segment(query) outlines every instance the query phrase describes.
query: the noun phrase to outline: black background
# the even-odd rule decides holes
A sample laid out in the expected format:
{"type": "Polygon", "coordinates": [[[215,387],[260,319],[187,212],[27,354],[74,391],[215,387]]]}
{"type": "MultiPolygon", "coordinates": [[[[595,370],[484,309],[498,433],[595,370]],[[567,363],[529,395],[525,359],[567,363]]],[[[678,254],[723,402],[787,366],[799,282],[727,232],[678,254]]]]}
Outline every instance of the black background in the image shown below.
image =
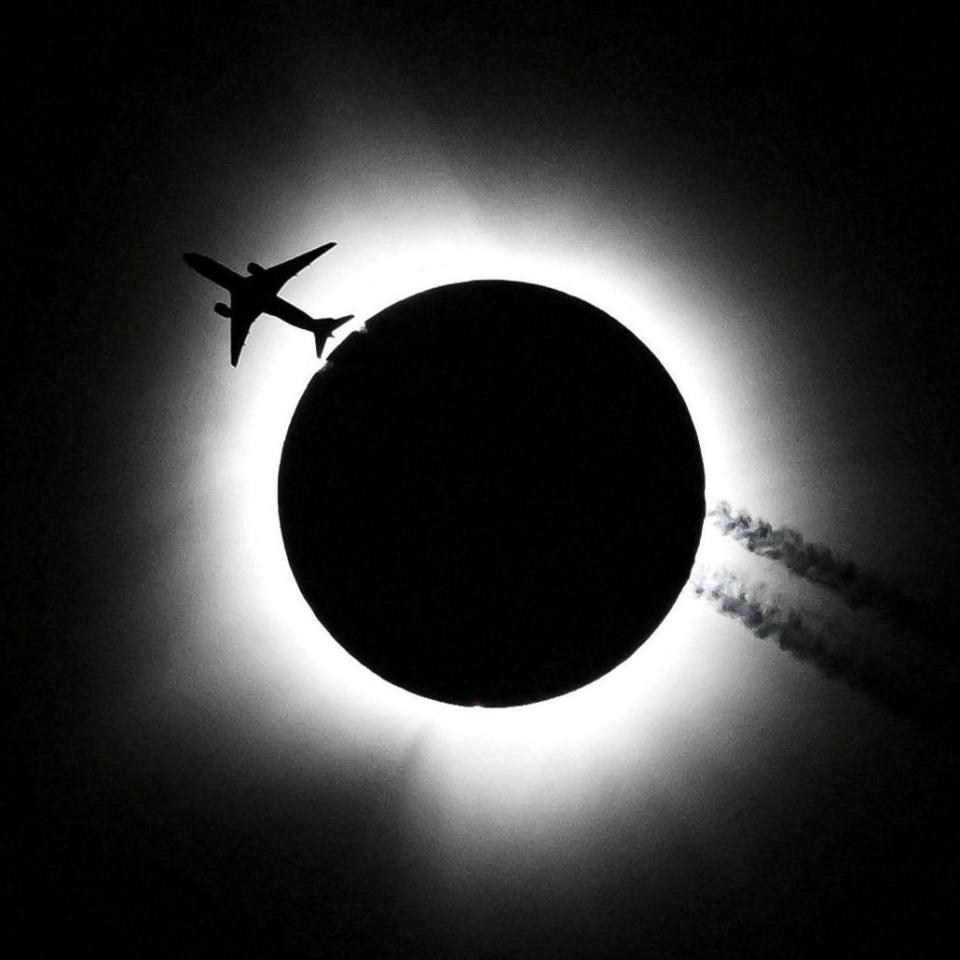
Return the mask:
{"type": "MultiPolygon", "coordinates": [[[[190,365],[189,323],[165,324],[164,299],[173,296],[157,259],[210,246],[203,225],[233,216],[242,234],[244,206],[269,201],[270,173],[299,187],[285,162],[302,151],[305,124],[337,116],[340,95],[356,88],[374,105],[385,77],[403,76],[445,157],[487,165],[493,184],[525,175],[548,183],[568,168],[595,180],[608,203],[626,209],[638,183],[656,194],[664,241],[718,287],[732,286],[761,301],[769,290],[795,283],[812,309],[799,334],[778,334],[782,367],[812,365],[850,402],[834,442],[845,451],[870,451],[883,503],[856,502],[855,509],[911,584],[950,610],[957,544],[955,160],[952,147],[956,38],[947,19],[917,8],[824,14],[786,4],[670,5],[668,12],[552,4],[272,5],[103,4],[45,8],[5,35],[7,145],[4,376],[5,674],[13,684],[9,791],[29,812],[12,818],[8,903],[30,920],[25,955],[54,956],[85,947],[102,955],[487,956],[862,956],[951,942],[956,889],[955,754],[894,722],[847,713],[794,748],[764,751],[779,704],[759,724],[723,733],[743,762],[687,781],[687,797],[707,797],[712,841],[698,846],[698,824],[665,811],[641,824],[661,837],[653,866],[626,842],[622,818],[595,824],[590,857],[568,844],[518,880],[462,887],[446,873],[424,880],[424,863],[395,838],[406,789],[403,766],[356,765],[308,775],[284,755],[265,773],[243,776],[243,705],[173,720],[152,740],[128,732],[109,706],[154,660],[149,610],[110,617],[148,558],[164,550],[166,526],[136,499],[184,423],[163,418],[168,399],[204,374],[190,365]]],[[[464,862],[457,876],[499,876],[488,864],[464,862]]],[[[845,499],[826,474],[824,512],[845,499]]],[[[174,611],[184,632],[191,630],[191,610],[174,611]]]]}

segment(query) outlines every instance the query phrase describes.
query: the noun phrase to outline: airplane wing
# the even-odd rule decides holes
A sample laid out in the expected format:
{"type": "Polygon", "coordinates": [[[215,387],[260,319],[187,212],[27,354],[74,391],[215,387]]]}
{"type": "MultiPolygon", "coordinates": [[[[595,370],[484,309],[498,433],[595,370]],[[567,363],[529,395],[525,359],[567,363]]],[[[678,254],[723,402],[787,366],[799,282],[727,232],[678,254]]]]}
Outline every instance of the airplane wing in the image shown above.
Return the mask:
{"type": "Polygon", "coordinates": [[[336,242],[330,242],[275,266],[266,269],[263,273],[272,279],[278,281],[281,286],[320,256],[336,246],[336,242]]]}
{"type": "Polygon", "coordinates": [[[248,311],[231,314],[231,364],[236,367],[243,347],[253,322],[258,314],[248,311]]]}
{"type": "Polygon", "coordinates": [[[200,254],[188,253],[183,256],[189,266],[206,278],[229,290],[233,290],[244,278],[210,258],[200,254]]]}

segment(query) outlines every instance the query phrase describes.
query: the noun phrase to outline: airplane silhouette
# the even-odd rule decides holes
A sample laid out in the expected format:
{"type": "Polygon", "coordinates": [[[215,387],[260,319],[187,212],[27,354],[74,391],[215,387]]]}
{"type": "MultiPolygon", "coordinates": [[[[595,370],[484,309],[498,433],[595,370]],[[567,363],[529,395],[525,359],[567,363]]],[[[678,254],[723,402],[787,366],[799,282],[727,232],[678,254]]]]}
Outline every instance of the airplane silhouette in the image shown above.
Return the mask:
{"type": "Polygon", "coordinates": [[[239,274],[203,255],[192,253],[183,254],[185,262],[201,275],[230,291],[230,306],[219,302],[213,307],[216,314],[231,319],[231,364],[236,367],[242,349],[253,322],[264,313],[315,334],[317,358],[321,356],[324,344],[336,328],[354,317],[350,315],[334,318],[314,318],[278,296],[280,289],[297,273],[337,244],[330,242],[270,268],[265,268],[253,262],[247,265],[248,276],[239,274]]]}

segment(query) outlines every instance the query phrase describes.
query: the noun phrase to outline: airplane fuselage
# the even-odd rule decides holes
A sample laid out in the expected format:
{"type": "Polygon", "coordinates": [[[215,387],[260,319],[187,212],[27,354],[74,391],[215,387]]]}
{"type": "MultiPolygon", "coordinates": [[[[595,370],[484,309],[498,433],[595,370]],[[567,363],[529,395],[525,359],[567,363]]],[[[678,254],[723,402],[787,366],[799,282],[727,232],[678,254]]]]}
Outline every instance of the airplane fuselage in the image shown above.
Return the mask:
{"type": "Polygon", "coordinates": [[[239,313],[268,314],[302,329],[309,330],[312,319],[308,314],[287,301],[280,301],[278,294],[285,281],[277,281],[262,274],[256,273],[245,277],[241,276],[240,281],[231,291],[231,312],[239,313]]]}

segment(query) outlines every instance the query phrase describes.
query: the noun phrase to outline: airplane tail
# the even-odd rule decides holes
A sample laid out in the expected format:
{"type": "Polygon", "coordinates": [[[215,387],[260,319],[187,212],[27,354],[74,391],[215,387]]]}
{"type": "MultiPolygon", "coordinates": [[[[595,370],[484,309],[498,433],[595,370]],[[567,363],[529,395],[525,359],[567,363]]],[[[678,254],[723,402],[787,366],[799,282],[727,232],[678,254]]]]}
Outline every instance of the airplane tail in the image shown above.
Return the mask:
{"type": "Polygon", "coordinates": [[[316,345],[316,354],[319,359],[322,354],[324,346],[327,340],[333,333],[333,331],[343,324],[352,319],[354,315],[347,315],[337,318],[317,318],[312,321],[312,325],[309,329],[314,333],[316,345]]]}

